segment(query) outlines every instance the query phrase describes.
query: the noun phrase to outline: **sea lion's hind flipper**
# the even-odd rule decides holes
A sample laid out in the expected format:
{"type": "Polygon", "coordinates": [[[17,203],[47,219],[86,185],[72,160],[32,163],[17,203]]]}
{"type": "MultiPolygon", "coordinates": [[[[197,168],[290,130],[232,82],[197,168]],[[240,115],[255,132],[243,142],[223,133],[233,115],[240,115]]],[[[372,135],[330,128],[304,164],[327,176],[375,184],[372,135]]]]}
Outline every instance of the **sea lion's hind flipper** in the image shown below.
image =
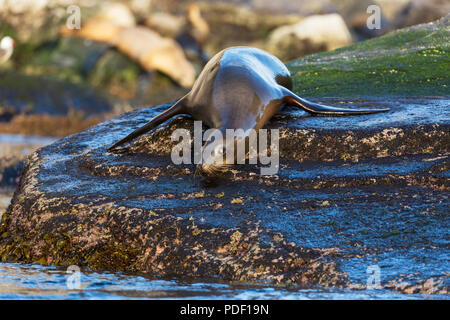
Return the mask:
{"type": "Polygon", "coordinates": [[[123,144],[132,140],[141,135],[146,133],[176,115],[185,113],[184,99],[187,97],[185,96],[180,99],[172,106],[170,108],[151,119],[151,120],[141,127],[140,127],[122,139],[114,143],[108,150],[110,152],[114,151],[117,147],[123,144]]]}
{"type": "Polygon", "coordinates": [[[370,114],[389,111],[389,109],[351,109],[332,107],[319,104],[311,102],[305,99],[299,97],[290,91],[286,90],[287,94],[285,100],[286,105],[299,107],[303,110],[308,112],[314,115],[333,116],[346,115],[357,115],[370,114]]]}

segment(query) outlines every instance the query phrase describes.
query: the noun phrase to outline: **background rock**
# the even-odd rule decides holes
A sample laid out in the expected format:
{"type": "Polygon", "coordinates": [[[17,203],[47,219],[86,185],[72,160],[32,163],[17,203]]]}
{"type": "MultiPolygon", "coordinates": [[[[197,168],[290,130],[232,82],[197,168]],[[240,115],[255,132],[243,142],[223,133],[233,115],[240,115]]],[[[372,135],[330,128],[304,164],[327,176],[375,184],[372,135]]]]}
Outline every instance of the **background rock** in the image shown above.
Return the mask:
{"type": "Polygon", "coordinates": [[[108,2],[103,4],[100,11],[98,16],[104,19],[112,22],[116,25],[123,27],[132,27],[136,25],[136,22],[133,14],[130,8],[125,5],[121,3],[108,2]]]}
{"type": "MultiPolygon", "coordinates": [[[[379,5],[384,15],[388,20],[392,21],[396,16],[411,0],[378,0],[376,1],[379,5]]],[[[435,20],[437,19],[432,19],[435,20]]]]}
{"type": "MultiPolygon", "coordinates": [[[[445,272],[441,267],[443,252],[441,233],[448,225],[445,206],[448,187],[449,118],[443,118],[441,114],[450,100],[372,99],[363,102],[375,107],[392,107],[388,116],[382,115],[327,119],[304,116],[302,112],[289,110],[276,117],[268,127],[281,129],[281,170],[277,176],[259,176],[257,168],[236,167],[227,179],[214,188],[204,188],[193,177],[194,166],[172,166],[168,152],[171,146],[170,135],[176,127],[192,128],[191,120],[175,120],[154,134],[141,137],[124,153],[117,155],[107,153],[106,149],[111,143],[168,106],[142,109],[104,123],[39,150],[28,161],[18,189],[4,219],[1,255],[4,261],[38,262],[46,264],[87,266],[95,270],[123,270],[146,273],[151,276],[200,277],[204,279],[218,276],[221,280],[265,281],[285,283],[319,284],[329,286],[351,286],[342,271],[347,272],[353,283],[365,283],[367,266],[375,258],[380,265],[388,264],[389,259],[404,257],[400,265],[383,268],[383,281],[398,279],[415,265],[415,258],[429,263],[410,282],[434,275],[441,279],[445,272]],[[421,118],[425,107],[429,118],[421,118]],[[416,115],[404,118],[404,113],[416,115]]],[[[340,100],[322,99],[326,103],[336,105],[340,100]]],[[[362,102],[348,99],[347,103],[362,106],[362,102]]]]}
{"type": "Polygon", "coordinates": [[[352,39],[349,31],[343,19],[337,14],[331,14],[329,15],[321,15],[308,17],[296,24],[287,26],[283,26],[276,29],[270,34],[267,46],[268,51],[285,61],[289,60],[312,53],[332,50],[352,43],[352,39]]]}
{"type": "Polygon", "coordinates": [[[305,96],[358,96],[367,95],[371,96],[414,95],[441,95],[445,96],[449,94],[448,67],[448,57],[450,49],[449,15],[433,23],[416,26],[392,32],[382,37],[372,39],[330,52],[317,54],[287,63],[294,77],[294,90],[305,96]]]}
{"type": "Polygon", "coordinates": [[[270,32],[281,25],[292,24],[301,20],[301,16],[293,14],[285,15],[287,14],[260,13],[254,12],[243,7],[235,6],[223,3],[198,3],[204,18],[213,32],[214,36],[210,38],[205,47],[206,51],[211,55],[225,48],[232,46],[245,45],[249,46],[264,47],[264,42],[270,32]]]}
{"type": "Polygon", "coordinates": [[[444,17],[450,13],[450,0],[412,0],[399,12],[393,21],[394,28],[402,28],[418,24],[425,23],[444,17]]]}
{"type": "Polygon", "coordinates": [[[157,12],[152,14],[146,18],[145,23],[151,29],[156,31],[163,36],[173,38],[177,36],[183,29],[185,22],[186,24],[186,19],[183,17],[177,16],[164,12],[157,12]]]}
{"type": "Polygon", "coordinates": [[[148,28],[142,26],[130,27],[124,27],[117,25],[101,16],[95,16],[86,22],[86,25],[79,31],[70,30],[64,27],[62,33],[66,35],[77,35],[87,39],[103,42],[116,47],[122,52],[140,64],[144,70],[151,71],[157,70],[171,77],[182,86],[188,88],[192,85],[195,79],[195,71],[193,66],[186,58],[181,48],[173,39],[165,38],[148,28]]]}
{"type": "Polygon", "coordinates": [[[380,9],[380,29],[367,29],[367,20],[372,13],[367,12],[368,7],[372,5],[376,5],[382,8],[378,2],[373,0],[330,0],[331,3],[336,6],[337,11],[343,18],[354,36],[355,40],[363,40],[381,35],[388,26],[388,21],[386,20],[384,11],[380,9]]]}

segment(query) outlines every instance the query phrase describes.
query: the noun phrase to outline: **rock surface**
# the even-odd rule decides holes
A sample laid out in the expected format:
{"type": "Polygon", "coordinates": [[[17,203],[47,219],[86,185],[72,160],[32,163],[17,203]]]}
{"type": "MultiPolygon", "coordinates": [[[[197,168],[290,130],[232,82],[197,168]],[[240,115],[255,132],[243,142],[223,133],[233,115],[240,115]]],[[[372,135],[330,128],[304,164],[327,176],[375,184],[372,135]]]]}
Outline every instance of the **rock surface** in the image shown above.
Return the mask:
{"type": "Polygon", "coordinates": [[[384,99],[346,100],[329,98],[321,101],[331,104],[390,107],[389,114],[333,118],[311,117],[292,108],[275,117],[268,127],[280,129],[281,168],[277,176],[260,176],[256,167],[238,166],[216,188],[204,188],[194,176],[194,165],[178,166],[171,164],[169,153],[174,143],[170,141],[171,132],[178,127],[192,128],[192,120],[176,119],[153,134],[140,137],[124,154],[110,154],[105,150],[113,141],[145,122],[168,105],[134,111],[61,140],[34,153],[27,162],[20,183],[1,227],[1,256],[3,261],[39,262],[45,264],[87,266],[96,270],[119,270],[144,273],[157,277],[197,277],[227,280],[329,285],[359,288],[365,286],[367,266],[375,264],[382,268],[383,285],[404,291],[432,278],[436,285],[430,290],[420,287],[419,291],[441,293],[446,290],[446,234],[450,225],[447,213],[450,124],[447,108],[450,99],[384,99]],[[419,268],[415,261],[423,263],[419,268]]]}
{"type": "Polygon", "coordinates": [[[268,13],[254,12],[244,7],[231,5],[230,3],[200,3],[199,6],[203,17],[206,21],[213,34],[209,37],[205,47],[209,54],[212,55],[228,47],[232,46],[245,45],[263,48],[268,34],[275,29],[283,25],[292,24],[301,21],[302,17],[300,15],[292,14],[268,13]]]}

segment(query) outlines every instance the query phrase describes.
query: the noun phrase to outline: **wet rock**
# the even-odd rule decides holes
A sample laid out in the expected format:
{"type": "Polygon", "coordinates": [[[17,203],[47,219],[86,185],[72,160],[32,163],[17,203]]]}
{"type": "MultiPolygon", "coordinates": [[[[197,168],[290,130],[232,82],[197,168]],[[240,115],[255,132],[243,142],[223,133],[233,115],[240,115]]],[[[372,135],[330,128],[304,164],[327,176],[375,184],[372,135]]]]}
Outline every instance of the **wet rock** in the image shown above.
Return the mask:
{"type": "MultiPolygon", "coordinates": [[[[87,202],[84,196],[55,197],[47,198],[39,190],[41,205],[32,200],[36,206],[45,210],[36,216],[45,230],[38,245],[34,245],[35,239],[29,238],[28,243],[5,245],[4,259],[8,260],[17,252],[21,257],[50,264],[65,264],[69,262],[73,264],[85,265],[97,270],[123,270],[141,272],[154,276],[220,277],[227,280],[314,283],[338,285],[344,283],[344,278],[336,270],[333,262],[327,261],[334,253],[327,250],[302,249],[287,243],[279,236],[274,238],[270,231],[259,228],[257,222],[243,216],[237,219],[239,227],[226,224],[210,223],[190,210],[164,210],[164,205],[158,208],[140,208],[112,202],[99,195],[87,202]],[[71,208],[67,207],[69,198],[76,199],[77,204],[71,208]],[[63,207],[67,208],[68,214],[60,215],[63,207]],[[61,219],[65,221],[64,226],[56,221],[61,219]],[[55,231],[51,225],[59,229],[55,231]]],[[[193,193],[198,187],[190,183],[181,195],[173,191],[158,194],[151,192],[159,203],[163,198],[182,206],[192,201],[193,193]]],[[[202,203],[206,211],[214,214],[207,201],[216,194],[203,192],[202,196],[193,197],[202,203]]],[[[36,165],[34,168],[27,167],[27,173],[32,171],[37,174],[42,163],[40,155],[35,154],[31,157],[36,165]]],[[[24,231],[25,224],[14,218],[18,233],[24,231]]],[[[154,174],[164,168],[155,167],[148,173],[154,174]]],[[[90,170],[90,160],[82,165],[87,167],[81,171],[90,170]]],[[[9,217],[17,215],[14,213],[5,215],[5,227],[9,217]]],[[[75,144],[69,153],[77,152],[75,144]]],[[[184,183],[174,176],[178,183],[184,183]]],[[[79,191],[78,186],[72,186],[79,191]]]]}
{"type": "MultiPolygon", "coordinates": [[[[215,188],[204,188],[194,177],[194,165],[175,166],[170,160],[171,134],[175,128],[193,128],[192,120],[179,118],[154,133],[140,137],[122,154],[110,154],[105,149],[114,141],[167,107],[147,108],[132,112],[63,139],[34,153],[27,162],[20,183],[2,225],[1,256],[3,261],[18,261],[62,265],[76,264],[98,270],[120,270],[145,273],[151,276],[218,278],[228,280],[349,286],[351,282],[364,283],[369,260],[377,256],[380,266],[403,253],[404,248],[411,248],[410,254],[429,262],[428,271],[416,276],[420,279],[432,273],[441,274],[443,239],[438,234],[449,225],[444,213],[448,186],[449,119],[441,116],[449,99],[373,99],[368,101],[323,99],[324,103],[380,107],[390,106],[393,110],[387,114],[331,118],[311,117],[290,108],[274,118],[268,128],[280,128],[281,169],[276,176],[260,176],[258,167],[238,166],[215,188]],[[423,111],[430,116],[422,119],[423,111]]],[[[392,280],[414,264],[413,259],[407,258],[398,266],[383,269],[383,279],[392,280]]]]}
{"type": "Polygon", "coordinates": [[[413,275],[405,275],[402,279],[397,281],[393,281],[385,286],[393,290],[408,294],[437,294],[448,295],[449,286],[445,283],[448,282],[448,276],[440,277],[431,277],[428,279],[422,279],[418,281],[413,275]]]}
{"type": "Polygon", "coordinates": [[[270,34],[267,46],[268,51],[285,61],[316,52],[327,51],[335,49],[352,43],[352,37],[342,17],[337,14],[332,14],[328,15],[320,15],[308,17],[296,24],[287,26],[283,26],[276,29],[270,34]]]}

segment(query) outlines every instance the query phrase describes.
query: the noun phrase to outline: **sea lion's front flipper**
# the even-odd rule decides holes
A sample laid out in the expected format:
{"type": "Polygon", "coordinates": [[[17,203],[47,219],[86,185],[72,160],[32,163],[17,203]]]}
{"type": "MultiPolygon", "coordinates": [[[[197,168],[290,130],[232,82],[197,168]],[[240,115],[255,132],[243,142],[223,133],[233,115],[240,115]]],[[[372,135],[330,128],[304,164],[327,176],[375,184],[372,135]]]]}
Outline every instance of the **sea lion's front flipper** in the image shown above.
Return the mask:
{"type": "Polygon", "coordinates": [[[285,104],[291,106],[295,106],[300,108],[314,115],[334,116],[345,115],[357,115],[370,114],[389,111],[389,109],[351,109],[332,107],[319,104],[311,102],[305,99],[300,98],[289,90],[285,89],[286,96],[285,99],[285,104]]]}
{"type": "Polygon", "coordinates": [[[185,113],[185,108],[184,101],[187,95],[180,99],[172,106],[168,109],[153,118],[143,126],[139,128],[132,132],[124,138],[114,143],[108,150],[110,152],[117,148],[119,146],[134,139],[135,138],[151,130],[176,115],[185,113]]]}

